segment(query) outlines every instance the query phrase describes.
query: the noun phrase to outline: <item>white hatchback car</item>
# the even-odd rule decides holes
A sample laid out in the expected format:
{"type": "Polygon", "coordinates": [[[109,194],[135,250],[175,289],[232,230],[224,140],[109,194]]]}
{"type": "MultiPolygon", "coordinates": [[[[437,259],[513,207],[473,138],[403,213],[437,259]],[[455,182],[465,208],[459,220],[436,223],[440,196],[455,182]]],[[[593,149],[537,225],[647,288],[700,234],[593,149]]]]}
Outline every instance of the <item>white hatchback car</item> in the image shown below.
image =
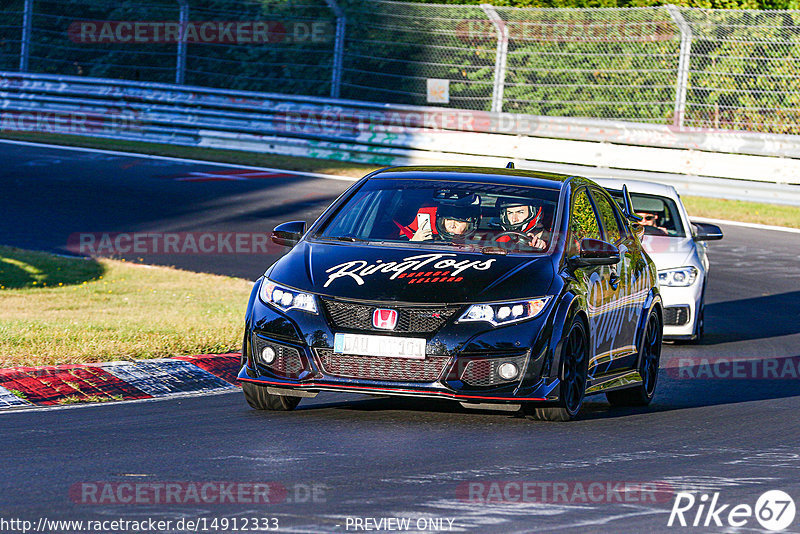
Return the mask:
{"type": "Polygon", "coordinates": [[[620,205],[624,207],[623,185],[627,186],[635,213],[643,218],[640,224],[644,227],[643,246],[655,263],[659,274],[658,278],[664,305],[664,340],[700,341],[704,332],[704,297],[708,279],[709,263],[706,252],[707,245],[704,241],[721,239],[723,235],[719,227],[711,224],[691,222],[676,190],[672,186],[642,181],[593,178],[595,182],[607,189],[620,205]]]}

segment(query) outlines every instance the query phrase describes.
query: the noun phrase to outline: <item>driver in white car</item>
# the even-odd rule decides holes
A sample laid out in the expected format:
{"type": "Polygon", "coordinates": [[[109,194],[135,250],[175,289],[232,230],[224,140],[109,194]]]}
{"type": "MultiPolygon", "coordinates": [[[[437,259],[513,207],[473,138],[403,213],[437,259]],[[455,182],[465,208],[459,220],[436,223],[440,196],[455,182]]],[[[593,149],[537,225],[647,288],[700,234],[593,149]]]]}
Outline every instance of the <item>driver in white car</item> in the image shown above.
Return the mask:
{"type": "Polygon", "coordinates": [[[654,228],[664,235],[668,235],[669,233],[665,227],[658,226],[657,222],[659,218],[657,214],[650,212],[640,211],[635,214],[642,218],[640,223],[644,226],[649,226],[654,228]]]}

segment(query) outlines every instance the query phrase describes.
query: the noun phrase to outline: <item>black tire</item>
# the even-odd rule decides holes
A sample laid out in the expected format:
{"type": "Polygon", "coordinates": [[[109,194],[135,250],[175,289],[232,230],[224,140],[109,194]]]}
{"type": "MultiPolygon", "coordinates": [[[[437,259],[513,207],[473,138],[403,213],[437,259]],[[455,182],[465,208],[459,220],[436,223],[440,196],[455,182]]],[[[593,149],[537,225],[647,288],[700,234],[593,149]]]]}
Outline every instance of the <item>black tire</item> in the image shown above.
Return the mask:
{"type": "Polygon", "coordinates": [[[286,411],[294,410],[301,400],[301,397],[284,396],[271,394],[267,392],[267,388],[250,382],[242,382],[242,387],[246,401],[253,408],[259,410],[286,411]]]}
{"type": "Polygon", "coordinates": [[[690,343],[695,344],[701,344],[704,336],[704,324],[705,326],[704,317],[704,311],[705,307],[704,302],[704,297],[703,297],[698,307],[699,311],[695,313],[697,313],[697,320],[694,337],[690,341],[690,343]]]}
{"type": "Polygon", "coordinates": [[[635,387],[607,392],[606,397],[610,404],[614,406],[648,406],[654,397],[657,382],[663,336],[662,321],[654,308],[650,313],[638,358],[638,370],[643,382],[635,387]]]}
{"type": "Polygon", "coordinates": [[[578,415],[582,406],[585,395],[588,370],[588,338],[585,325],[579,317],[575,317],[570,325],[569,332],[563,344],[562,355],[562,379],[560,385],[558,404],[553,406],[539,406],[533,405],[526,408],[526,412],[532,419],[539,420],[564,422],[574,420],[578,415]]]}

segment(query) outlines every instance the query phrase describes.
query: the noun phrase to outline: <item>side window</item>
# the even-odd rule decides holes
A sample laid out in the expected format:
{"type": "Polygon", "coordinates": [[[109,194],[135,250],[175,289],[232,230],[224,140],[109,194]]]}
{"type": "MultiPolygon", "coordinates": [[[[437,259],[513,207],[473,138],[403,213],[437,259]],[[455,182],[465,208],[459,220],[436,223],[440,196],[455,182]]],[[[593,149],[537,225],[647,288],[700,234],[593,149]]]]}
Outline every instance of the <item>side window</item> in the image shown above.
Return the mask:
{"type": "Polygon", "coordinates": [[[619,221],[611,202],[599,191],[593,189],[592,194],[600,216],[605,231],[606,241],[615,244],[625,235],[625,231],[620,226],[619,221]]]}
{"type": "Polygon", "coordinates": [[[597,218],[586,189],[582,189],[573,197],[572,209],[570,215],[570,231],[571,235],[569,255],[574,255],[578,254],[580,241],[585,238],[601,239],[601,234],[597,218]]]}

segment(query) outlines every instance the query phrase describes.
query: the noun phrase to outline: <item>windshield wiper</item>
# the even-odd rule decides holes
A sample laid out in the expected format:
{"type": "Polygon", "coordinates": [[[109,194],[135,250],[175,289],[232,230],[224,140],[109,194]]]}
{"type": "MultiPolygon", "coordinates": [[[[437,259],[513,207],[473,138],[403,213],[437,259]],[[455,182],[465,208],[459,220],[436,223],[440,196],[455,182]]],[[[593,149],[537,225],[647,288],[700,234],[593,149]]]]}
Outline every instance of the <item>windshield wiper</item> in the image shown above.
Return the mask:
{"type": "Polygon", "coordinates": [[[354,242],[367,242],[366,240],[352,236],[326,236],[320,237],[318,239],[335,241],[354,242]]]}

